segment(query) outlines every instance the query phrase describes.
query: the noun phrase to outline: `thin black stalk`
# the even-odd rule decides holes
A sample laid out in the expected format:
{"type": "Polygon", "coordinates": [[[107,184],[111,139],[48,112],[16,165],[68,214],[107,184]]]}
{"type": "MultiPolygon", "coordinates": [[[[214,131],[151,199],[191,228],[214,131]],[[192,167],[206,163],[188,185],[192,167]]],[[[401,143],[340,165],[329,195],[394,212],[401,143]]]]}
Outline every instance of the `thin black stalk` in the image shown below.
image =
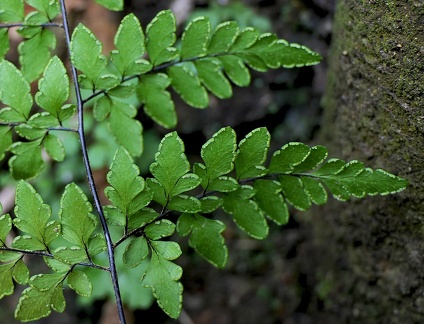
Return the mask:
{"type": "MultiPolygon", "coordinates": [[[[113,244],[97,191],[88,155],[87,146],[85,138],[84,126],[83,105],[80,88],[78,82],[78,78],[76,69],[71,61],[71,71],[74,83],[77,100],[78,124],[78,132],[80,140],[83,159],[86,171],[89,187],[94,200],[96,210],[97,210],[102,227],[106,242],[109,261],[109,269],[113,286],[119,316],[121,324],[125,324],[126,322],[123,305],[120,293],[118,278],[115,261],[113,244]]],[[[64,0],[60,0],[61,9],[63,17],[63,22],[67,46],[68,47],[69,57],[71,57],[71,53],[70,46],[71,38],[65,3],[64,0]]]]}
{"type": "Polygon", "coordinates": [[[63,28],[63,24],[50,22],[50,23],[37,24],[35,25],[24,23],[16,23],[0,24],[0,28],[4,28],[21,27],[56,27],[63,28]]]}

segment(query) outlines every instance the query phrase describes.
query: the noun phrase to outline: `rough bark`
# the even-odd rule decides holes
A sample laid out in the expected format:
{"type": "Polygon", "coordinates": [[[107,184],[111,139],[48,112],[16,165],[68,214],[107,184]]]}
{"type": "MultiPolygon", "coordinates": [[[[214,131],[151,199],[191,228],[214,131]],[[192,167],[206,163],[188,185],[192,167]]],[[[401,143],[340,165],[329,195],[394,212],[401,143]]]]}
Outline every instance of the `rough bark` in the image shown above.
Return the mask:
{"type": "Polygon", "coordinates": [[[382,168],[406,178],[411,182],[409,188],[403,192],[392,196],[366,198],[345,204],[333,201],[320,211],[321,215],[315,216],[313,225],[319,256],[319,268],[314,270],[319,280],[318,290],[326,311],[333,314],[336,323],[423,323],[424,313],[424,233],[423,229],[424,209],[422,204],[424,196],[423,147],[424,113],[424,0],[387,1],[379,0],[361,1],[339,0],[336,12],[327,92],[323,102],[325,109],[321,142],[328,145],[333,156],[342,156],[345,160],[357,159],[374,168],[382,168]]]}

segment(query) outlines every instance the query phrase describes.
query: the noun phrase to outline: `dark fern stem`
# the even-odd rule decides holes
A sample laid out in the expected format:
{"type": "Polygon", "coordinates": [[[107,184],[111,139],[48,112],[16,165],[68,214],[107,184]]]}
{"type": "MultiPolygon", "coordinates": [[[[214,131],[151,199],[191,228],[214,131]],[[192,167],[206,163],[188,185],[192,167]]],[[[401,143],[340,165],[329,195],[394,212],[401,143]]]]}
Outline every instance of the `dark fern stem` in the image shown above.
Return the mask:
{"type": "MultiPolygon", "coordinates": [[[[109,270],[116,300],[119,318],[121,324],[125,324],[126,322],[123,305],[120,292],[118,278],[115,261],[113,244],[105,217],[103,211],[94,179],[88,155],[87,146],[85,139],[83,108],[84,104],[81,95],[76,68],[71,61],[71,71],[76,93],[77,102],[78,124],[78,132],[80,141],[83,160],[85,167],[90,191],[94,200],[96,210],[99,216],[106,242],[109,261],[109,270]]],[[[69,57],[71,56],[70,47],[71,38],[65,3],[64,0],[60,0],[61,9],[63,17],[63,23],[68,51],[69,57]]]]}

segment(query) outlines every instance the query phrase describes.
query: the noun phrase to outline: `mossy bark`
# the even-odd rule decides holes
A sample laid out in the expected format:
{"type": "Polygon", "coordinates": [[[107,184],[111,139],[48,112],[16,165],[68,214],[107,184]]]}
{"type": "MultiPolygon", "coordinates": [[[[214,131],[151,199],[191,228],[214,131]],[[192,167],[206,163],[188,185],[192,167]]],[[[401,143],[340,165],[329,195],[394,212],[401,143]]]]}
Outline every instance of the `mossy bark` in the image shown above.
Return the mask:
{"type": "Polygon", "coordinates": [[[333,201],[319,211],[320,215],[314,215],[313,225],[317,250],[320,256],[318,269],[314,269],[319,279],[318,291],[324,302],[324,309],[333,315],[337,323],[424,323],[424,313],[424,122],[424,0],[377,0],[367,1],[338,0],[334,26],[332,51],[329,62],[330,68],[327,92],[323,102],[324,108],[324,118],[321,142],[329,147],[331,155],[349,160],[356,159],[363,161],[372,168],[381,168],[408,179],[411,185],[402,193],[385,197],[371,197],[360,200],[354,200],[346,204],[333,201]]]}

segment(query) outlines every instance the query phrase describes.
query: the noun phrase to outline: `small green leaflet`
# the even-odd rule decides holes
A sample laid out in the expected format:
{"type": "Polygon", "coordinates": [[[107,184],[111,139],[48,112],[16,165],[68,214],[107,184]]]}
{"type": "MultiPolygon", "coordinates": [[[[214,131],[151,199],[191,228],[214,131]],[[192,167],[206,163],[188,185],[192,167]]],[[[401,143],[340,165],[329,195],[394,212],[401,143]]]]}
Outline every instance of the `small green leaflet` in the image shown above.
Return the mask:
{"type": "Polygon", "coordinates": [[[73,269],[69,274],[67,278],[67,283],[71,289],[73,289],[76,293],[80,295],[80,296],[87,297],[91,296],[92,290],[92,285],[87,275],[83,272],[79,270],[73,269]]]}
{"type": "Polygon", "coordinates": [[[311,207],[311,201],[308,194],[305,192],[301,178],[287,175],[281,175],[279,178],[280,184],[281,182],[282,193],[286,201],[294,207],[299,210],[304,211],[311,207]]]}
{"type": "Polygon", "coordinates": [[[185,236],[191,232],[189,243],[191,247],[205,259],[218,268],[223,268],[227,262],[228,256],[228,250],[225,244],[225,240],[221,233],[225,230],[225,224],[220,221],[208,219],[198,214],[183,214],[178,218],[177,230],[180,235],[185,236]]]}
{"type": "Polygon", "coordinates": [[[195,58],[199,58],[205,56],[207,52],[207,46],[211,30],[209,19],[206,17],[198,17],[190,22],[187,27],[186,27],[181,39],[181,50],[180,55],[182,60],[190,59],[195,58]]]}
{"type": "Polygon", "coordinates": [[[49,206],[43,203],[43,201],[41,197],[30,184],[24,181],[20,181],[17,187],[16,196],[16,202],[15,213],[16,217],[13,222],[15,226],[25,233],[31,236],[35,240],[39,242],[33,246],[35,250],[47,250],[48,246],[54,238],[55,238],[59,235],[60,227],[56,222],[54,228],[50,228],[49,224],[49,220],[51,216],[51,210],[49,206]]]}
{"type": "Polygon", "coordinates": [[[55,34],[51,31],[47,29],[41,29],[39,33],[29,39],[26,40],[21,43],[18,48],[20,54],[19,59],[22,67],[22,71],[28,81],[31,82],[37,79],[41,75],[49,61],[51,57],[51,49],[54,49],[56,46],[56,38],[55,34]]]}
{"type": "MultiPolygon", "coordinates": [[[[206,190],[211,182],[219,177],[228,173],[233,170],[235,164],[233,164],[236,154],[236,135],[233,129],[229,127],[223,128],[213,135],[211,139],[206,142],[202,147],[201,156],[204,162],[204,165],[200,164],[196,164],[195,171],[202,179],[202,185],[206,190]]],[[[214,189],[218,190],[219,188],[214,189]]]]}
{"type": "Polygon", "coordinates": [[[26,2],[48,18],[49,21],[51,21],[58,15],[60,11],[59,2],[57,1],[36,0],[26,0],[26,2]]]}
{"type": "Polygon", "coordinates": [[[147,257],[149,253],[149,249],[147,241],[145,237],[137,237],[129,242],[127,246],[123,255],[123,260],[124,264],[132,268],[136,267],[147,257]]]}
{"type": "Polygon", "coordinates": [[[101,72],[106,65],[106,58],[102,54],[102,44],[88,28],[81,24],[79,24],[75,29],[72,35],[72,38],[70,46],[71,52],[71,59],[76,68],[83,72],[93,85],[96,84],[97,78],[100,76],[101,72]]]}
{"type": "Polygon", "coordinates": [[[229,49],[233,44],[239,33],[239,27],[237,23],[233,21],[228,21],[230,22],[225,22],[218,25],[215,30],[212,36],[208,45],[208,49],[207,50],[208,54],[218,54],[228,52],[229,49]]]}
{"type": "Polygon", "coordinates": [[[233,95],[231,85],[227,79],[224,75],[222,71],[222,63],[218,59],[214,58],[206,58],[206,59],[195,62],[195,64],[199,78],[204,86],[213,94],[218,98],[223,99],[229,98],[233,95]]]}
{"type": "MultiPolygon", "coordinates": [[[[151,201],[153,194],[145,184],[144,179],[139,176],[139,170],[138,168],[129,154],[124,148],[119,148],[115,154],[109,173],[107,175],[107,179],[111,187],[105,188],[105,193],[114,206],[107,209],[106,208],[108,217],[115,220],[115,224],[128,227],[127,223],[130,217],[138,212],[151,201]],[[114,212],[116,217],[112,217],[114,212]]],[[[142,215],[136,215],[140,217],[142,215]]]]}
{"type": "Polygon", "coordinates": [[[53,274],[55,275],[37,275],[32,277],[30,283],[31,287],[24,290],[19,300],[19,302],[15,311],[15,317],[21,321],[33,321],[50,315],[52,309],[58,312],[63,312],[65,308],[66,304],[63,294],[63,280],[66,274],[53,274]],[[51,277],[47,280],[47,276],[51,277]],[[35,288],[36,285],[40,289],[35,288]]]}
{"type": "Polygon", "coordinates": [[[260,209],[264,212],[267,217],[279,225],[283,225],[287,223],[289,218],[289,213],[288,208],[281,193],[282,188],[280,184],[276,181],[268,180],[256,180],[253,185],[253,186],[256,191],[254,198],[260,209]]]}
{"type": "Polygon", "coordinates": [[[244,185],[235,191],[225,194],[223,198],[224,202],[222,207],[225,211],[233,216],[234,221],[240,229],[253,238],[258,239],[264,239],[268,234],[268,225],[263,213],[256,202],[250,199],[255,195],[256,190],[252,187],[247,185],[244,185]]]}
{"type": "Polygon", "coordinates": [[[65,67],[61,60],[55,55],[48,64],[44,72],[43,76],[38,83],[39,87],[39,91],[35,97],[37,104],[42,108],[58,119],[61,122],[65,120],[64,116],[68,118],[71,117],[65,115],[62,107],[69,97],[70,90],[69,92],[70,82],[65,67]]]}
{"type": "MultiPolygon", "coordinates": [[[[182,275],[182,268],[171,261],[178,257],[182,250],[180,250],[173,254],[164,256],[160,252],[162,249],[156,246],[152,253],[150,264],[148,268],[143,275],[141,281],[144,286],[152,289],[153,296],[157,299],[158,304],[168,316],[175,319],[179,317],[182,306],[182,297],[183,287],[179,280],[182,275]]],[[[161,242],[164,243],[176,243],[174,242],[161,242]]]]}
{"type": "MultiPolygon", "coordinates": [[[[3,59],[9,50],[10,44],[9,46],[8,29],[4,28],[2,29],[0,29],[0,60],[3,59]]],[[[1,16],[1,9],[0,11],[0,18],[1,16]]]]}
{"type": "MultiPolygon", "coordinates": [[[[166,135],[160,143],[158,151],[155,156],[155,162],[149,167],[152,174],[161,186],[165,192],[167,203],[174,197],[186,191],[188,191],[198,186],[201,180],[196,175],[188,173],[190,169],[190,165],[184,152],[184,144],[175,131],[166,135]]],[[[199,204],[199,211],[200,209],[200,202],[199,204]]]]}
{"type": "Polygon", "coordinates": [[[270,143],[270,134],[266,128],[262,127],[254,130],[248,134],[246,136],[239,144],[239,147],[235,161],[235,165],[237,173],[237,178],[240,179],[255,177],[259,177],[265,175],[268,171],[263,165],[267,157],[268,150],[270,143]]]}
{"type": "Polygon", "coordinates": [[[0,110],[0,120],[4,120],[6,122],[24,122],[29,118],[29,114],[33,103],[32,97],[30,93],[30,86],[28,82],[17,68],[13,64],[6,60],[2,60],[0,63],[0,75],[2,76],[0,79],[0,101],[4,104],[12,109],[14,114],[8,114],[9,118],[5,118],[3,112],[6,108],[0,110]]]}
{"type": "Polygon", "coordinates": [[[109,127],[118,144],[123,146],[134,156],[140,156],[143,151],[142,125],[138,120],[134,119],[137,113],[136,108],[132,105],[113,99],[109,119],[109,127]]]}
{"type": "Polygon", "coordinates": [[[45,136],[43,141],[44,147],[48,155],[54,160],[58,162],[60,162],[64,160],[65,156],[65,149],[63,144],[61,140],[56,136],[49,133],[45,136]]]}
{"type": "Polygon", "coordinates": [[[13,142],[12,140],[12,136],[11,127],[7,126],[0,126],[0,160],[4,159],[5,153],[13,142]]]}
{"type": "Polygon", "coordinates": [[[14,263],[10,262],[12,263],[5,264],[1,264],[0,267],[0,298],[2,298],[5,296],[12,295],[14,291],[14,285],[12,277],[14,263]]]}
{"type": "Polygon", "coordinates": [[[68,241],[86,250],[89,242],[89,239],[96,227],[97,223],[96,218],[90,212],[92,211],[92,207],[87,198],[80,188],[76,184],[72,183],[67,185],[61,199],[60,204],[59,218],[62,225],[62,236],[68,241]]]}
{"type": "Polygon", "coordinates": [[[41,139],[30,142],[16,142],[11,145],[10,150],[15,155],[10,158],[8,162],[11,172],[12,176],[16,179],[31,179],[37,176],[43,170],[44,166],[44,162],[42,158],[41,151],[41,139]]]}
{"type": "Polygon", "coordinates": [[[206,89],[202,86],[200,81],[198,77],[194,73],[193,63],[188,62],[180,65],[174,65],[167,69],[167,73],[171,80],[171,84],[173,88],[181,97],[186,103],[193,107],[198,108],[207,108],[209,101],[208,95],[206,89]]]}
{"type": "Polygon", "coordinates": [[[97,3],[101,5],[110,10],[119,11],[123,10],[123,0],[96,0],[97,3]]]}
{"type": "Polygon", "coordinates": [[[178,56],[178,51],[173,46],[176,40],[176,24],[175,17],[169,9],[158,13],[156,16],[146,28],[146,47],[150,60],[154,66],[156,66],[174,59],[178,56]]]}
{"type": "MultiPolygon", "coordinates": [[[[0,216],[0,246],[5,246],[6,238],[10,231],[12,227],[12,220],[9,214],[5,214],[5,215],[0,216]]],[[[2,208],[1,203],[0,205],[0,214],[2,210],[2,208]]]]}
{"type": "Polygon", "coordinates": [[[143,75],[140,80],[137,90],[138,99],[144,104],[144,109],[147,115],[160,125],[167,128],[172,128],[176,126],[177,122],[177,116],[175,110],[174,103],[169,92],[165,89],[172,83],[170,79],[166,74],[160,73],[149,75],[143,75]]]}
{"type": "Polygon", "coordinates": [[[16,22],[23,21],[24,15],[24,4],[23,0],[2,0],[2,6],[0,9],[0,22],[7,23],[11,23],[16,22]]]}
{"type": "Polygon", "coordinates": [[[112,51],[111,56],[112,62],[116,67],[122,76],[126,76],[145,73],[152,68],[148,61],[141,59],[145,52],[144,35],[139,21],[134,14],[125,16],[121,23],[116,34],[114,41],[117,50],[112,51]]]}
{"type": "Polygon", "coordinates": [[[0,265],[0,299],[7,295],[11,295],[14,290],[14,286],[13,279],[18,283],[23,285],[27,283],[29,279],[29,270],[25,264],[22,260],[22,255],[19,253],[15,253],[14,257],[10,259],[8,263],[0,265]]]}
{"type": "Polygon", "coordinates": [[[273,155],[270,163],[269,168],[270,173],[274,173],[285,174],[292,173],[294,167],[300,164],[307,159],[310,153],[310,148],[302,143],[295,142],[291,142],[283,146],[280,150],[276,151],[273,155]]]}

